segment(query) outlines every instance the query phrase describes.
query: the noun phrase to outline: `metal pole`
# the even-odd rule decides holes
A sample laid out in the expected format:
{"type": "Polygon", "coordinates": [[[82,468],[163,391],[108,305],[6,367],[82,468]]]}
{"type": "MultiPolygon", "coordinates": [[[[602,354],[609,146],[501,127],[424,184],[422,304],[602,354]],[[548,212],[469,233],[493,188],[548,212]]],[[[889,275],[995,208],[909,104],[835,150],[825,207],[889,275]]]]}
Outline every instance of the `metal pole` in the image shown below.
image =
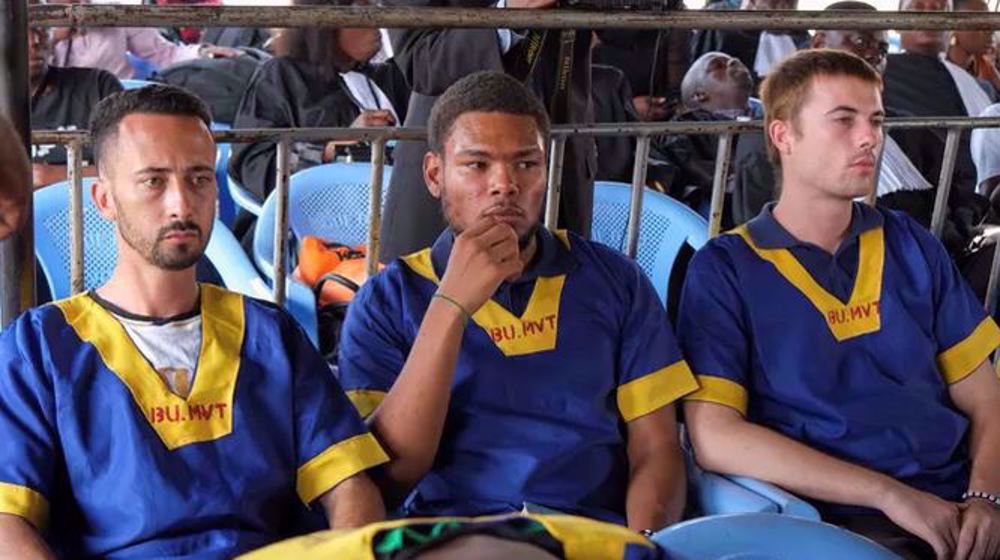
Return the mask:
{"type": "Polygon", "coordinates": [[[671,11],[644,11],[548,10],[386,6],[269,6],[264,10],[254,6],[156,6],[81,4],[49,4],[32,6],[31,11],[33,24],[48,27],[171,27],[188,26],[211,27],[286,27],[440,28],[589,29],[736,29],[756,30],[777,29],[800,30],[818,29],[895,30],[991,30],[1000,28],[1000,14],[985,12],[880,12],[838,11],[723,11],[701,10],[671,11]]]}
{"type": "Polygon", "coordinates": [[[647,171],[651,138],[647,136],[641,136],[637,139],[632,181],[632,186],[629,217],[628,221],[627,234],[626,254],[631,258],[635,258],[637,253],[642,214],[642,207],[647,171]]]}
{"type": "Polygon", "coordinates": [[[938,187],[931,222],[931,233],[940,239],[948,207],[948,200],[951,187],[953,172],[958,150],[960,130],[956,128],[949,128],[946,141],[938,187]]]}
{"type": "Polygon", "coordinates": [[[726,182],[731,159],[732,133],[725,133],[720,135],[718,142],[710,206],[709,227],[709,237],[713,238],[720,233],[725,200],[726,182]]]}
{"type": "Polygon", "coordinates": [[[81,143],[73,140],[67,147],[67,168],[70,187],[70,226],[71,248],[70,276],[71,280],[71,294],[75,295],[85,290],[83,216],[81,143]]]}
{"type": "Polygon", "coordinates": [[[380,246],[381,206],[385,157],[385,140],[379,139],[372,144],[372,165],[370,187],[369,225],[368,236],[368,249],[366,265],[366,272],[368,279],[378,272],[380,246]]]}
{"type": "Polygon", "coordinates": [[[553,230],[558,227],[559,208],[565,149],[567,136],[554,136],[551,141],[548,184],[546,200],[546,211],[545,224],[546,228],[553,230]]]}
{"type": "Polygon", "coordinates": [[[985,309],[990,316],[994,316],[997,310],[998,290],[998,280],[1000,280],[1000,231],[991,235],[994,242],[994,255],[992,261],[985,301],[985,309]]]}
{"type": "MultiPolygon", "coordinates": [[[[22,149],[29,153],[30,115],[27,49],[28,40],[27,27],[28,10],[26,0],[0,0],[0,77],[0,112],[10,120],[23,141],[22,149]]],[[[0,328],[5,327],[25,309],[35,304],[35,273],[32,200],[30,194],[26,200],[25,217],[22,228],[0,244],[0,328]]],[[[8,146],[1,149],[19,149],[15,146],[8,146]]],[[[26,184],[30,184],[31,177],[25,177],[26,184]]],[[[10,188],[5,185],[0,188],[10,188]]]]}
{"type": "Polygon", "coordinates": [[[287,264],[286,259],[286,250],[288,231],[288,202],[289,180],[289,141],[281,138],[276,145],[276,197],[274,241],[273,268],[274,277],[273,282],[273,302],[282,307],[285,301],[287,264]]]}

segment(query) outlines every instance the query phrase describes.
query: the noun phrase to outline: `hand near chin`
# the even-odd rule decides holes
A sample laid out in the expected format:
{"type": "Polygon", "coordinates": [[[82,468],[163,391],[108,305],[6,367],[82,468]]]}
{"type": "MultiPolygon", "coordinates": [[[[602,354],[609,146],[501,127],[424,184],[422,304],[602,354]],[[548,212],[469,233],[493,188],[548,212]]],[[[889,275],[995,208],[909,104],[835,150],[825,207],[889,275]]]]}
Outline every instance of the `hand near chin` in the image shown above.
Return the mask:
{"type": "Polygon", "coordinates": [[[501,282],[520,275],[523,269],[517,235],[513,227],[486,216],[456,237],[444,276],[439,287],[439,292],[454,300],[469,314],[473,314],[495,293],[501,282]]]}

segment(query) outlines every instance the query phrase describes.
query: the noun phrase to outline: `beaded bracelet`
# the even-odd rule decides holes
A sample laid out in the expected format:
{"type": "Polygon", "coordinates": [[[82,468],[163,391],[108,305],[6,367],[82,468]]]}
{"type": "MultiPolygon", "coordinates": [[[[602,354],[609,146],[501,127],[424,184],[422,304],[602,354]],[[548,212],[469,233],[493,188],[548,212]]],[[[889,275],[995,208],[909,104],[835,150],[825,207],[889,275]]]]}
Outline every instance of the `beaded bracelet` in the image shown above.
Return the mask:
{"type": "Polygon", "coordinates": [[[979,491],[968,491],[962,494],[961,499],[964,501],[970,499],[979,499],[987,501],[994,507],[1000,508],[1000,497],[990,493],[979,491]]]}
{"type": "Polygon", "coordinates": [[[462,315],[463,326],[467,325],[469,320],[470,320],[471,316],[465,309],[461,304],[452,298],[440,292],[435,292],[431,298],[437,298],[447,302],[454,306],[459,310],[462,315]]]}

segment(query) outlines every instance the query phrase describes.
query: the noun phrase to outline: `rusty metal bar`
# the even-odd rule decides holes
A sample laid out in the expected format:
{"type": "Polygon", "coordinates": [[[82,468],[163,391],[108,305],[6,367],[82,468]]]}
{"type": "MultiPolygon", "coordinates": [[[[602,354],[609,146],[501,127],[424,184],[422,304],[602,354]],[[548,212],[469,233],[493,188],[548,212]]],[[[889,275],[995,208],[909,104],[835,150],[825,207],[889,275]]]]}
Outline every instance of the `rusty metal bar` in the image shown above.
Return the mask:
{"type": "Polygon", "coordinates": [[[631,258],[636,258],[642,217],[642,207],[646,181],[651,140],[650,136],[641,136],[637,138],[632,181],[632,187],[627,232],[626,254],[631,258]]]}
{"type": "Polygon", "coordinates": [[[366,267],[366,273],[369,278],[373,276],[378,272],[380,245],[381,211],[381,204],[383,185],[385,158],[385,140],[378,140],[372,144],[372,165],[370,185],[370,196],[368,241],[366,267]]]}
{"type": "Polygon", "coordinates": [[[266,10],[251,6],[161,6],[133,5],[50,4],[31,6],[31,24],[46,27],[171,27],[188,26],[211,27],[325,27],[410,28],[620,29],[774,29],[807,30],[813,29],[990,30],[1000,28],[1000,14],[987,12],[869,12],[847,11],[624,11],[606,12],[575,10],[546,10],[421,7],[358,6],[348,7],[324,6],[268,6],[266,10]]]}
{"type": "Polygon", "coordinates": [[[732,153],[732,133],[725,133],[720,135],[718,142],[710,205],[709,226],[709,238],[715,237],[720,233],[725,200],[726,184],[732,153]]]}
{"type": "Polygon", "coordinates": [[[82,146],[79,141],[74,141],[67,145],[67,169],[70,188],[69,197],[71,257],[70,264],[71,295],[77,295],[85,290],[84,241],[83,225],[84,221],[83,199],[82,146]]]}
{"type": "MultiPolygon", "coordinates": [[[[268,141],[275,142],[282,138],[299,141],[348,140],[371,142],[378,140],[426,140],[426,129],[418,127],[380,128],[330,128],[238,129],[212,132],[217,143],[247,143],[268,141]]],[[[729,132],[735,134],[759,131],[763,125],[761,121],[708,121],[704,122],[624,123],[604,123],[578,126],[564,125],[554,126],[551,135],[552,139],[574,135],[593,136],[651,135],[672,134],[717,135],[729,132]]],[[[1000,117],[935,117],[917,118],[903,118],[887,119],[884,124],[885,129],[940,128],[1000,128],[1000,117]]],[[[36,130],[30,135],[33,144],[67,144],[71,139],[89,140],[89,133],[85,130],[64,131],[48,130],[36,130]]]]}
{"type": "Polygon", "coordinates": [[[961,130],[957,128],[949,128],[948,130],[935,201],[931,222],[931,232],[940,239],[948,207],[948,200],[952,183],[952,176],[958,152],[960,135],[961,130]]]}
{"type": "MultiPolygon", "coordinates": [[[[6,146],[2,149],[28,149],[30,130],[29,118],[30,112],[27,49],[28,9],[26,0],[0,0],[0,113],[6,116],[11,122],[23,141],[23,146],[6,146]]],[[[4,328],[23,311],[35,304],[35,269],[32,198],[28,195],[25,210],[25,218],[21,229],[0,243],[0,328],[4,328]]],[[[24,179],[30,182],[30,176],[24,179]]]]}
{"type": "Polygon", "coordinates": [[[559,208],[561,192],[561,185],[563,172],[566,138],[565,136],[557,136],[552,138],[550,148],[549,173],[546,198],[545,226],[552,231],[558,227],[559,208]]]}
{"type": "Polygon", "coordinates": [[[287,268],[286,249],[288,234],[288,198],[290,173],[289,164],[289,139],[280,139],[276,146],[276,183],[275,190],[276,196],[273,265],[273,302],[280,306],[284,305],[286,293],[287,268]]]}

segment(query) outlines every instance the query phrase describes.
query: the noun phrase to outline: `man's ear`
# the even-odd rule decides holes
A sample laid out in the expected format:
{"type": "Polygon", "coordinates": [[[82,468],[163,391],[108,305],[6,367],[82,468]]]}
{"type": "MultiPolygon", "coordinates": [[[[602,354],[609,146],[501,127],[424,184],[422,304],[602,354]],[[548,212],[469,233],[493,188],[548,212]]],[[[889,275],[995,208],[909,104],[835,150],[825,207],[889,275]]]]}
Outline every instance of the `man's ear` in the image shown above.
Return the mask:
{"type": "Polygon", "coordinates": [[[91,188],[91,196],[96,207],[103,218],[109,221],[117,221],[117,209],[112,198],[110,182],[105,179],[102,174],[98,176],[91,188]]]}
{"type": "Polygon", "coordinates": [[[443,158],[433,151],[429,151],[424,155],[423,166],[423,171],[425,183],[431,195],[435,198],[440,198],[443,187],[443,179],[442,179],[444,163],[443,158]]]}
{"type": "Polygon", "coordinates": [[[790,122],[776,119],[769,124],[767,131],[772,144],[779,153],[786,155],[790,153],[791,147],[791,137],[794,133],[790,122]]]}

